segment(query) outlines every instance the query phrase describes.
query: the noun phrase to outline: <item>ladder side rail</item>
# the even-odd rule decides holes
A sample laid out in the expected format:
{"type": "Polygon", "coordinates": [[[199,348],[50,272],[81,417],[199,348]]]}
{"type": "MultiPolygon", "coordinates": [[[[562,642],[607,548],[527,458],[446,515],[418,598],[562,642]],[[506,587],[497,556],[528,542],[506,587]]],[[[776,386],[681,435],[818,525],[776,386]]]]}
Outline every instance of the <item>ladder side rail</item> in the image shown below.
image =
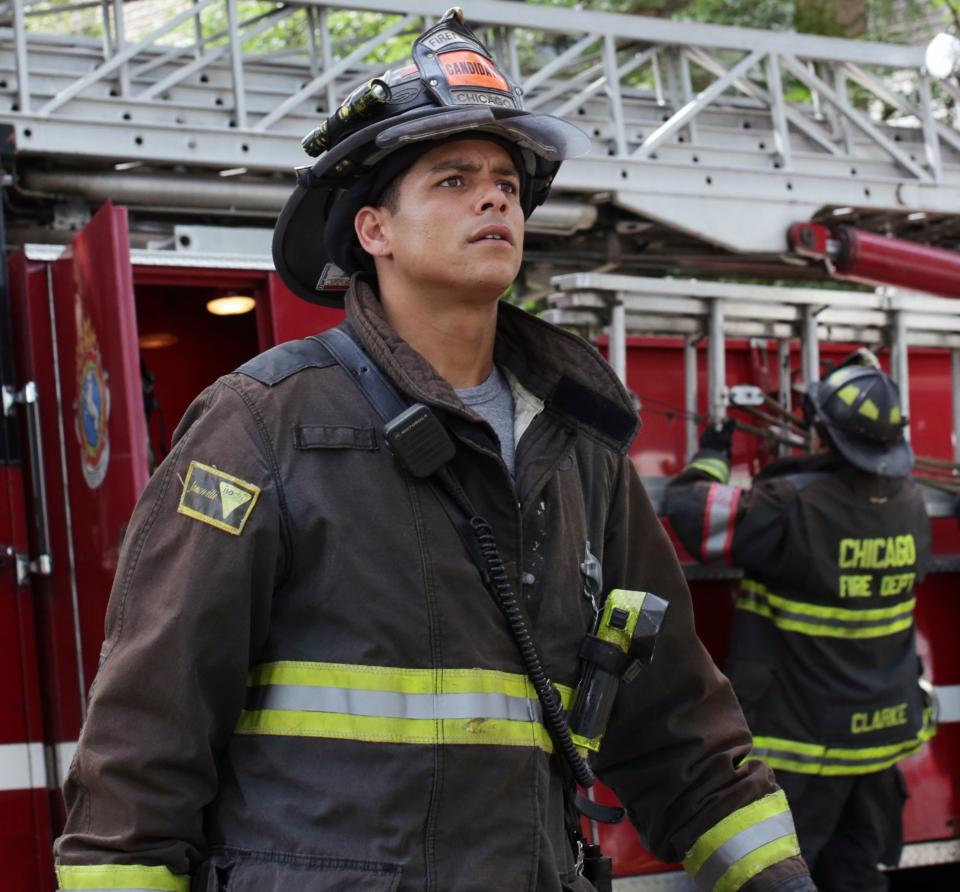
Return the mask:
{"type": "Polygon", "coordinates": [[[922,123],[927,163],[934,181],[940,183],[943,179],[943,167],[940,143],[940,130],[934,117],[930,78],[926,72],[921,72],[918,84],[921,112],[920,119],[922,123]]]}
{"type": "Polygon", "coordinates": [[[784,98],[779,60],[775,53],[769,53],[766,59],[766,69],[767,83],[771,99],[770,108],[773,123],[775,147],[780,159],[779,167],[787,172],[793,168],[793,161],[786,105],[784,98]]]}
{"type": "MultiPolygon", "coordinates": [[[[792,412],[791,348],[791,339],[777,339],[778,394],[778,403],[788,415],[792,412]]],[[[788,457],[791,453],[791,448],[786,442],[780,442],[777,447],[778,457],[788,457]]]]}
{"type": "Polygon", "coordinates": [[[620,89],[620,79],[618,73],[616,38],[612,35],[605,35],[603,45],[603,61],[606,83],[606,90],[610,100],[612,119],[614,123],[614,132],[618,155],[623,156],[627,155],[627,144],[626,131],[623,113],[623,104],[620,89]]]}
{"type": "Polygon", "coordinates": [[[698,448],[697,420],[698,382],[697,344],[701,337],[701,334],[684,338],[683,354],[684,366],[685,454],[687,464],[691,461],[698,448]]]}
{"type": "Polygon", "coordinates": [[[891,377],[899,385],[901,408],[904,415],[908,421],[908,425],[904,432],[908,440],[910,433],[909,423],[910,415],[909,374],[906,315],[903,310],[891,310],[890,315],[890,330],[889,334],[891,353],[891,377]]]}
{"type": "MultiPolygon", "coordinates": [[[[123,5],[124,0],[113,0],[113,46],[116,52],[123,52],[126,47],[125,23],[123,5]]],[[[120,96],[125,98],[130,95],[130,74],[128,64],[124,63],[119,67],[118,78],[120,96]]]]}
{"type": "Polygon", "coordinates": [[[708,413],[710,422],[719,425],[726,417],[727,398],[725,336],[724,331],[724,305],[722,299],[715,298],[710,301],[708,323],[708,379],[707,383],[708,413]]]}
{"type": "Polygon", "coordinates": [[[244,87],[243,60],[238,21],[237,0],[226,0],[228,28],[234,102],[234,108],[237,129],[247,130],[246,96],[244,87]]]}
{"type": "MultiPolygon", "coordinates": [[[[834,114],[834,125],[845,155],[850,156],[854,154],[853,137],[849,120],[842,114],[838,115],[834,114]]],[[[848,86],[845,71],[842,65],[830,65],[833,78],[835,94],[846,104],[850,106],[848,86]]]]}
{"type": "Polygon", "coordinates": [[[609,305],[609,326],[608,353],[610,364],[616,374],[625,387],[627,386],[627,373],[626,320],[625,309],[619,295],[615,293],[611,295],[609,305]]]}
{"type": "Polygon", "coordinates": [[[19,111],[24,114],[31,114],[31,107],[28,60],[28,45],[26,33],[24,0],[13,0],[15,43],[16,72],[18,84],[19,111]]]}
{"type": "MultiPolygon", "coordinates": [[[[689,51],[682,48],[677,50],[676,57],[683,107],[693,103],[695,99],[693,88],[689,51]]],[[[689,143],[695,143],[699,142],[695,116],[691,116],[686,126],[686,138],[689,143]]]]}

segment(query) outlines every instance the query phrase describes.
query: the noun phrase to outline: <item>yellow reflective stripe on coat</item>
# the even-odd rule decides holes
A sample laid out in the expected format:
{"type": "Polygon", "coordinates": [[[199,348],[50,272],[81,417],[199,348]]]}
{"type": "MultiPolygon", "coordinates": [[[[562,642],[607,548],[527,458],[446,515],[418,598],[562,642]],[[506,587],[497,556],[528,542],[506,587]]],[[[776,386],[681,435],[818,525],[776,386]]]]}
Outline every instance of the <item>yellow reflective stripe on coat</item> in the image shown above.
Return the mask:
{"type": "Polygon", "coordinates": [[[683,865],[701,892],[735,892],[751,878],[773,864],[798,855],[800,851],[791,813],[784,792],[777,791],[730,814],[698,839],[684,859],[683,865]]]}
{"type": "Polygon", "coordinates": [[[898,633],[913,626],[914,597],[888,607],[857,610],[820,605],[786,598],[771,592],[761,583],[745,578],[737,597],[736,607],[768,619],[778,628],[806,635],[855,639],[882,637],[898,633]]]}
{"type": "MultiPolygon", "coordinates": [[[[531,682],[525,675],[484,669],[423,669],[282,661],[255,667],[250,673],[247,703],[236,728],[238,734],[297,736],[403,744],[468,744],[536,747],[551,753],[553,744],[542,722],[541,707],[531,682]]],[[[568,705],[573,691],[565,686],[556,686],[563,705],[568,705]]]]}
{"type": "Polygon", "coordinates": [[[772,768],[804,774],[827,776],[845,776],[866,774],[883,770],[890,767],[902,759],[917,752],[922,744],[924,738],[916,737],[895,744],[858,748],[834,747],[782,738],[757,736],[748,758],[765,762],[772,768]]]}
{"type": "Polygon", "coordinates": [[[190,876],[173,874],[167,867],[157,866],[103,864],[105,865],[57,865],[56,870],[59,890],[86,890],[86,892],[106,892],[106,890],[124,890],[124,892],[190,892],[190,876]]]}
{"type": "Polygon", "coordinates": [[[721,483],[726,484],[730,476],[730,466],[728,462],[718,458],[702,457],[695,460],[688,465],[688,469],[696,469],[704,472],[713,477],[721,483]]]}

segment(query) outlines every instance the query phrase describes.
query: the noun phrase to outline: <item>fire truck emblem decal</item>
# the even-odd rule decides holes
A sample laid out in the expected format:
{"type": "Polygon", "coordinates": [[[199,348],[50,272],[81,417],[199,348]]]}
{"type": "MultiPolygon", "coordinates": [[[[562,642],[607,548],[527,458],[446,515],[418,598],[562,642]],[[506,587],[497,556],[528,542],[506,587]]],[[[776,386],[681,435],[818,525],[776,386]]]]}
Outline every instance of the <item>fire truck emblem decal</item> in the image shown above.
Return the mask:
{"type": "Polygon", "coordinates": [[[103,366],[98,340],[91,321],[85,310],[79,292],[76,297],[76,311],[78,323],[78,335],[76,352],[77,394],[75,402],[75,431],[81,447],[81,466],[84,479],[91,490],[99,487],[105,478],[110,458],[110,450],[108,426],[110,411],[110,393],[108,385],[109,376],[103,366]]]}

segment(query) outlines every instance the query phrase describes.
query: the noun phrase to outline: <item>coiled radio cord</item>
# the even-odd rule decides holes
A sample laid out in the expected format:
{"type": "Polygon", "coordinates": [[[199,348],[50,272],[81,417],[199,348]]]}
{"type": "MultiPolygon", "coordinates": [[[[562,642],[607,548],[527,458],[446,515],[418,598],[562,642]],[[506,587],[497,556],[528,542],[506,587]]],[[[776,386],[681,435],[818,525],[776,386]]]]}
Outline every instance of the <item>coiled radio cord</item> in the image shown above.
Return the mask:
{"type": "Polygon", "coordinates": [[[541,705],[544,723],[558,752],[566,763],[577,783],[585,788],[590,788],[594,783],[594,775],[589,765],[578,753],[572,740],[559,696],[543,669],[542,662],[519,606],[502,561],[492,528],[484,518],[471,512],[469,522],[477,542],[480,554],[486,566],[490,586],[509,627],[541,705]]]}

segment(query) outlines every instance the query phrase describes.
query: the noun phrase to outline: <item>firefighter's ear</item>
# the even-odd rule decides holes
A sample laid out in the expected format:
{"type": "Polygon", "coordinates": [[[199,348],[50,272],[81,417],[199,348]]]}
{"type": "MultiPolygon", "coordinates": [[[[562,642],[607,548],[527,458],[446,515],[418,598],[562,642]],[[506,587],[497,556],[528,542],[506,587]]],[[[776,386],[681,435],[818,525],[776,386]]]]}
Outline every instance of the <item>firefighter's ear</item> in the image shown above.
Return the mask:
{"type": "Polygon", "coordinates": [[[374,257],[387,257],[391,256],[390,239],[390,228],[387,214],[383,208],[365,206],[358,211],[354,220],[355,231],[359,244],[365,252],[374,257]]]}

